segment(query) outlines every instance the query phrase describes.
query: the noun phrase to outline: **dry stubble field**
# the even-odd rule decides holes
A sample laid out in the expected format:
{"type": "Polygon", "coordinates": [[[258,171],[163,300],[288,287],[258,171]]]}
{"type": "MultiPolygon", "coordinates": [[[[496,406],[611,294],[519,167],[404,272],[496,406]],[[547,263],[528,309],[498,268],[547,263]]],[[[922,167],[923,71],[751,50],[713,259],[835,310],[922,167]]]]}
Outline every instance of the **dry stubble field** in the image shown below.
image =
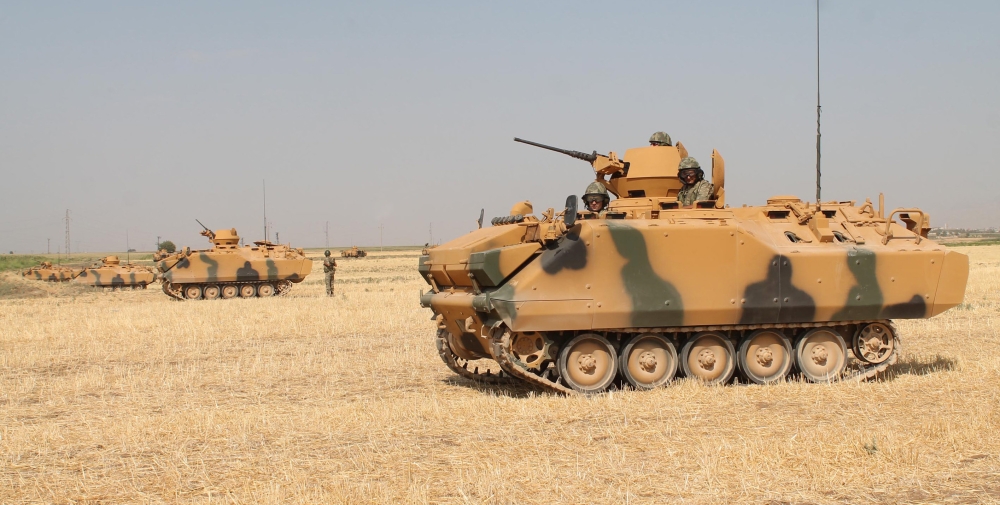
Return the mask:
{"type": "MultiPolygon", "coordinates": [[[[686,380],[652,392],[616,391],[589,398],[540,395],[528,389],[483,387],[454,376],[435,354],[429,312],[418,307],[417,252],[394,252],[341,262],[335,299],[323,297],[321,267],[286,297],[266,300],[172,301],[155,288],[142,292],[97,292],[46,284],[43,297],[0,299],[0,503],[142,503],[146,502],[293,503],[885,503],[1000,503],[1000,338],[997,328],[1000,305],[1000,247],[968,247],[973,267],[965,305],[929,321],[899,321],[904,347],[901,360],[881,382],[820,385],[792,382],[771,386],[706,387],[686,380]]],[[[1,279],[11,286],[29,282],[8,273],[1,279]]]]}

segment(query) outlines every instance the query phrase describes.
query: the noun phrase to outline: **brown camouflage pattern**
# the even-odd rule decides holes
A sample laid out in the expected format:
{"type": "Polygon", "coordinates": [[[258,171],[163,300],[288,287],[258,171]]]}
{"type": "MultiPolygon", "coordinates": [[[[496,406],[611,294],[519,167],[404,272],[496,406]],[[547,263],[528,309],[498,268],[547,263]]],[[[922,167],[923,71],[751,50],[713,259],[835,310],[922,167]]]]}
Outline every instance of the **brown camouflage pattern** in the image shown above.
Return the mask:
{"type": "Polygon", "coordinates": [[[156,275],[155,271],[149,267],[130,264],[121,264],[119,257],[109,255],[96,264],[86,268],[75,278],[74,282],[97,287],[119,289],[144,289],[155,281],[156,275]]]}
{"type": "Polygon", "coordinates": [[[65,282],[71,280],[80,274],[82,270],[79,268],[72,268],[60,266],[55,266],[50,262],[46,261],[37,266],[29,268],[22,273],[23,277],[30,279],[47,281],[52,282],[65,282]]]}
{"type": "Polygon", "coordinates": [[[724,205],[724,163],[718,152],[713,152],[713,193],[686,210],[677,198],[682,185],[676,176],[682,148],[656,146],[629,150],[622,161],[613,152],[592,162],[599,181],[617,196],[603,217],[580,211],[577,221],[569,227],[550,210],[540,219],[511,223],[501,220],[427,251],[419,260],[419,272],[432,288],[421,296],[421,305],[432,310],[440,331],[439,352],[454,371],[460,361],[492,357],[506,373],[556,392],[597,392],[608,386],[567,381],[566,376],[583,377],[609,360],[622,365],[606,365],[612,377],[627,370],[630,383],[641,370],[638,364],[655,362],[653,350],[667,363],[675,350],[673,365],[704,380],[726,382],[737,371],[754,382],[780,380],[796,367],[805,369],[807,379],[822,382],[844,376],[848,358],[863,355],[858,376],[871,377],[864,366],[889,364],[898,353],[898,339],[890,319],[930,318],[962,303],[968,272],[968,257],[926,238],[930,218],[918,209],[897,209],[887,215],[867,201],[824,202],[818,206],[787,196],[770,197],[765,205],[733,208],[724,205]],[[784,360],[785,367],[769,377],[753,373],[770,365],[773,355],[784,360]],[[883,349],[868,355],[865,338],[875,333],[882,337],[883,349]],[[580,338],[602,349],[581,351],[574,347],[580,338]],[[630,354],[636,341],[651,349],[630,354]],[[712,370],[725,364],[729,371],[712,370]]]}
{"type": "Polygon", "coordinates": [[[265,296],[285,294],[294,283],[302,282],[312,269],[312,260],[307,259],[302,249],[294,249],[289,246],[262,241],[254,242],[253,246],[239,246],[239,236],[234,228],[229,230],[205,231],[201,233],[213,243],[212,249],[193,251],[187,248],[177,253],[159,257],[157,267],[161,274],[164,292],[177,299],[205,299],[265,296]]]}

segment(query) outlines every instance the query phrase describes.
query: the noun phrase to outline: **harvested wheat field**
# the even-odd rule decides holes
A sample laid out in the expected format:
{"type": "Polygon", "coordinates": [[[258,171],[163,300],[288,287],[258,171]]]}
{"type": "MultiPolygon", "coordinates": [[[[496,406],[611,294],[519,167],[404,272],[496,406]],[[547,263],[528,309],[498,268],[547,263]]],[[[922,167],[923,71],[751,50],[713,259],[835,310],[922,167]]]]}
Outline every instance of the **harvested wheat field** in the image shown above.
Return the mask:
{"type": "Polygon", "coordinates": [[[770,386],[707,387],[685,380],[652,392],[616,391],[592,397],[545,396],[523,388],[480,386],[451,374],[436,354],[429,311],[418,308],[418,291],[426,287],[416,274],[417,251],[374,252],[366,259],[340,260],[335,299],[323,296],[321,265],[285,298],[175,302],[154,287],[146,291],[102,292],[52,284],[33,290],[15,273],[2,274],[9,293],[0,303],[0,502],[6,503],[660,503],[1000,503],[1000,318],[1000,246],[963,248],[971,257],[972,271],[965,304],[929,321],[897,321],[904,345],[901,359],[880,382],[821,385],[792,382],[770,386]]]}

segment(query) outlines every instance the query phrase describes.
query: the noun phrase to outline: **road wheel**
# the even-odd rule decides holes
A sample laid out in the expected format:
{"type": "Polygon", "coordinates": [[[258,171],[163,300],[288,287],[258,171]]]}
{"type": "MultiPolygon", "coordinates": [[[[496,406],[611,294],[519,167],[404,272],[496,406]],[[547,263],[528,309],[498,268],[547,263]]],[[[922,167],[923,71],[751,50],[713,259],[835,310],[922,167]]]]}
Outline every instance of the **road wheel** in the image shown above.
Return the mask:
{"type": "Polygon", "coordinates": [[[240,296],[244,298],[248,298],[252,297],[256,295],[256,287],[251,284],[245,284],[240,287],[240,296]]]}
{"type": "Polygon", "coordinates": [[[220,294],[220,290],[219,286],[215,285],[207,285],[203,291],[203,295],[206,300],[213,300],[219,298],[220,294]]]}
{"type": "Polygon", "coordinates": [[[274,286],[270,284],[265,283],[260,285],[257,290],[259,297],[269,297],[273,295],[275,291],[274,286]]]}
{"type": "Polygon", "coordinates": [[[855,356],[864,361],[871,364],[880,364],[887,360],[895,349],[895,338],[892,329],[888,326],[882,323],[875,322],[865,326],[857,332],[853,342],[853,351],[855,356]]]}
{"type": "Polygon", "coordinates": [[[735,352],[730,340],[719,332],[702,332],[694,335],[684,345],[681,352],[681,362],[684,373],[688,377],[696,378],[707,384],[724,384],[731,378],[735,370],[735,352]]]}
{"type": "Polygon", "coordinates": [[[675,345],[662,335],[651,333],[637,335],[626,344],[619,356],[619,368],[623,377],[637,389],[644,390],[652,389],[670,382],[676,374],[678,366],[678,358],[675,345]]]}
{"type": "Polygon", "coordinates": [[[754,332],[744,338],[740,344],[737,356],[740,370],[747,379],[757,384],[766,384],[783,380],[791,369],[793,361],[793,353],[790,339],[778,330],[762,329],[754,332]]]}
{"type": "Polygon", "coordinates": [[[846,345],[841,335],[833,329],[828,327],[823,327],[810,330],[798,339],[795,348],[796,363],[805,378],[811,382],[822,383],[831,382],[840,378],[846,366],[846,345]]]}
{"type": "Polygon", "coordinates": [[[221,295],[223,299],[228,299],[236,297],[239,293],[239,288],[235,285],[224,285],[221,289],[221,295]]]}
{"type": "Polygon", "coordinates": [[[564,346],[559,354],[558,364],[560,375],[569,387],[579,392],[587,394],[598,393],[607,389],[612,383],[617,373],[617,355],[615,349],[607,339],[601,335],[593,333],[587,333],[576,336],[564,346]]]}
{"type": "Polygon", "coordinates": [[[189,285],[184,288],[184,292],[185,298],[190,299],[197,299],[201,298],[202,294],[202,290],[201,286],[197,285],[189,285]]]}

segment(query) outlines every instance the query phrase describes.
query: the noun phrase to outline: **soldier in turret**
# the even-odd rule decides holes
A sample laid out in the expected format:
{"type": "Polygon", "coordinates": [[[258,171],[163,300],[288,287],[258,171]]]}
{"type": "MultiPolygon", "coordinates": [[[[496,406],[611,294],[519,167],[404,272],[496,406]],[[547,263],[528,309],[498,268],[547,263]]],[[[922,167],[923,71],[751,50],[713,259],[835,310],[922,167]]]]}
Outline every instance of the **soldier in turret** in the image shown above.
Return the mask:
{"type": "Polygon", "coordinates": [[[670,136],[664,132],[661,131],[653,133],[649,140],[649,144],[652,146],[672,146],[672,140],[670,136]]]}
{"type": "Polygon", "coordinates": [[[685,157],[680,161],[678,172],[678,177],[683,185],[677,196],[678,203],[684,208],[692,208],[695,201],[709,200],[713,193],[713,184],[704,179],[704,173],[696,159],[692,157],[685,157]]]}
{"type": "Polygon", "coordinates": [[[331,253],[329,249],[324,252],[325,258],[323,262],[323,266],[325,275],[325,283],[327,296],[334,296],[334,279],[336,268],[336,263],[335,258],[331,257],[331,253]]]}
{"type": "Polygon", "coordinates": [[[596,181],[589,184],[582,198],[585,208],[594,214],[599,218],[604,218],[607,211],[606,209],[610,201],[607,189],[604,185],[596,181]]]}

